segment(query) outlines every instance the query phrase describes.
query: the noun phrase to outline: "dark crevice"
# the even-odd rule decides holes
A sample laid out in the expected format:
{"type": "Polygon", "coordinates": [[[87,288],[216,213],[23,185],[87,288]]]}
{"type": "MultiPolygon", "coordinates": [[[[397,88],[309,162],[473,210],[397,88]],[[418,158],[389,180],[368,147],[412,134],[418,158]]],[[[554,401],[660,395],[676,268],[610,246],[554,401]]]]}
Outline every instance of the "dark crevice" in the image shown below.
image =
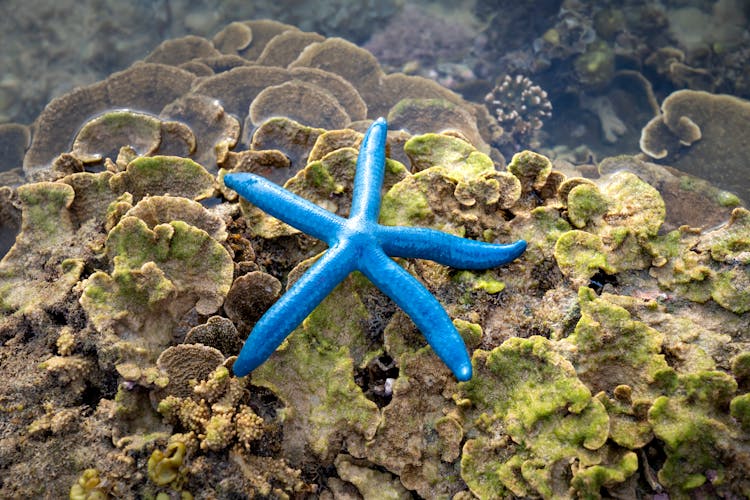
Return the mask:
{"type": "Polygon", "coordinates": [[[399,375],[399,370],[394,361],[389,355],[385,354],[374,359],[363,369],[356,370],[355,377],[355,381],[362,390],[365,396],[372,401],[380,408],[387,406],[390,402],[392,398],[392,385],[399,375]]]}
{"type": "Polygon", "coordinates": [[[588,286],[594,290],[597,295],[601,295],[602,292],[605,286],[609,284],[609,285],[616,286],[618,282],[616,275],[611,275],[599,270],[595,275],[590,278],[588,286]]]}

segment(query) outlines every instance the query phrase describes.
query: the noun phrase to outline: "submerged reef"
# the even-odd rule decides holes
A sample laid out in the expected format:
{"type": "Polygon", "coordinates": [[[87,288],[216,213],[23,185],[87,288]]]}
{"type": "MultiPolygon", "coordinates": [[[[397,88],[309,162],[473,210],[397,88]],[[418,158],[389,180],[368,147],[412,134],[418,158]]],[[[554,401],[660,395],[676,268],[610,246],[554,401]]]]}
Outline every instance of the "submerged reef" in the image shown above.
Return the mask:
{"type": "MultiPolygon", "coordinates": [[[[750,494],[750,213],[734,195],[666,165],[627,155],[609,157],[585,169],[528,149],[511,155],[507,164],[496,150],[490,111],[427,79],[383,70],[372,54],[349,43],[267,20],[229,24],[211,40],[189,37],[166,42],[140,63],[50,102],[29,131],[11,128],[0,131],[15,141],[15,171],[0,189],[0,220],[15,239],[0,263],[0,410],[0,497],[107,498],[531,498],[742,497],[750,494]],[[525,254],[507,265],[484,270],[461,270],[418,258],[395,260],[439,300],[468,349],[473,378],[460,383],[434,353],[410,318],[361,274],[345,277],[262,365],[243,378],[232,367],[248,331],[327,249],[323,243],[262,212],[223,184],[224,175],[253,172],[345,219],[351,210],[356,161],[364,130],[378,115],[389,118],[380,224],[429,228],[488,243],[529,242],[525,254]]],[[[692,127],[673,129],[666,104],[648,151],[698,128],[707,139],[714,127],[691,116],[692,127]]],[[[709,110],[723,104],[700,94],[709,110]]],[[[616,15],[596,29],[618,27],[616,15]]]]}

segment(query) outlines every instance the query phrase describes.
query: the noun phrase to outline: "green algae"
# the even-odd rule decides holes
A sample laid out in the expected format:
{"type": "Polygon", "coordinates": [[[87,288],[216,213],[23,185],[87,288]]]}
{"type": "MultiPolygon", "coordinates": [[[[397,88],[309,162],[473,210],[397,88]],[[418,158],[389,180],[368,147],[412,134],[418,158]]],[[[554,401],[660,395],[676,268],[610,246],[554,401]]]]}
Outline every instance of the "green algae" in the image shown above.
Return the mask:
{"type": "Polygon", "coordinates": [[[582,284],[599,271],[603,271],[611,275],[616,271],[608,262],[608,256],[605,250],[603,240],[598,236],[581,230],[573,230],[565,233],[558,238],[554,248],[554,256],[562,273],[575,283],[582,284]]]}
{"type": "Polygon", "coordinates": [[[657,234],[665,219],[665,206],[659,192],[630,172],[617,172],[604,181],[600,188],[586,182],[572,187],[567,194],[568,217],[572,225],[584,231],[572,231],[558,240],[555,255],[562,272],[575,283],[582,284],[599,270],[612,274],[628,270],[648,268],[653,258],[648,252],[650,242],[657,234]]]}
{"type": "Polygon", "coordinates": [[[483,174],[495,171],[492,160],[468,142],[459,138],[442,134],[431,133],[413,137],[405,143],[404,150],[409,158],[412,165],[412,170],[418,172],[432,167],[439,166],[445,167],[448,174],[463,180],[476,178],[483,174]]]}
{"type": "Polygon", "coordinates": [[[429,227],[461,236],[467,236],[479,239],[484,237],[488,230],[495,230],[497,226],[490,221],[496,221],[501,209],[508,203],[512,204],[519,192],[517,179],[494,172],[469,183],[461,183],[451,176],[445,167],[435,166],[412,175],[395,185],[383,198],[380,220],[384,225],[404,225],[429,227]]]}
{"type": "Polygon", "coordinates": [[[22,222],[21,231],[39,241],[43,241],[52,246],[74,231],[67,212],[73,202],[75,195],[73,188],[65,184],[55,183],[38,183],[19,187],[18,196],[25,210],[22,216],[22,222]]]}
{"type": "Polygon", "coordinates": [[[741,268],[732,268],[720,271],[715,274],[712,281],[713,287],[711,293],[711,298],[723,307],[735,313],[740,314],[750,311],[750,266],[745,266],[741,268]]]}
{"type": "Polygon", "coordinates": [[[334,443],[340,439],[346,440],[351,450],[362,446],[363,441],[372,437],[381,418],[376,405],[365,397],[360,387],[355,384],[353,354],[360,353],[364,358],[368,348],[364,326],[367,319],[359,298],[357,279],[350,276],[341,283],[308,317],[267,361],[253,372],[252,384],[269,388],[283,401],[286,407],[282,419],[285,429],[283,445],[289,456],[301,459],[308,448],[320,459],[331,464],[336,454],[334,443]],[[347,329],[342,328],[335,318],[346,318],[347,329]]]}
{"type": "MultiPolygon", "coordinates": [[[[472,320],[453,320],[470,349],[494,347],[508,336],[543,332],[560,340],[511,339],[493,350],[475,352],[475,385],[458,385],[403,313],[397,312],[384,332],[384,343],[367,326],[373,324],[370,283],[356,273],[346,280],[248,381],[277,393],[285,407],[276,414],[281,453],[299,468],[314,462],[340,467],[339,475],[369,493],[382,481],[381,494],[401,495],[401,485],[425,497],[469,496],[464,480],[478,496],[596,497],[635,482],[639,448],[664,449],[667,457],[658,478],[675,498],[700,486],[722,492],[743,490],[748,436],[748,372],[743,354],[750,276],[747,272],[747,210],[737,209],[728,225],[709,232],[684,227],[666,234],[658,234],[664,218],[661,197],[636,176],[621,174],[555,189],[561,174],[547,169],[546,157],[525,152],[508,172],[495,172],[491,160],[458,137],[429,133],[412,139],[413,175],[397,162],[388,160],[382,222],[435,227],[486,241],[528,240],[528,251],[508,271],[458,272],[419,262],[405,264],[439,294],[450,314],[472,320]],[[399,370],[390,403],[379,411],[357,384],[383,353],[390,354],[399,370]],[[617,276],[601,296],[580,287],[577,302],[570,290],[600,271],[617,276]],[[488,317],[507,314],[512,326],[498,335],[488,317]],[[502,313],[487,312],[482,298],[499,293],[489,303],[502,313]],[[547,325],[564,313],[545,309],[569,308],[561,325],[547,325]],[[723,371],[731,366],[739,391],[723,371]],[[343,448],[355,458],[338,458],[343,448]],[[505,286],[521,294],[500,293],[505,286]],[[535,322],[515,319],[537,315],[535,322]]],[[[135,196],[123,190],[125,175],[75,173],[51,185],[62,197],[26,197],[21,203],[40,208],[34,219],[48,217],[54,222],[28,229],[42,235],[33,245],[69,246],[70,236],[57,238],[61,224],[84,243],[62,253],[48,253],[46,268],[72,274],[66,292],[83,293],[82,304],[98,334],[93,336],[101,367],[115,363],[121,377],[151,386],[160,384],[146,368],[133,377],[122,362],[148,360],[181,337],[177,324],[197,311],[218,310],[233,266],[219,249],[224,238],[199,213],[180,219],[177,215],[198,189],[188,188],[172,212],[133,203],[164,188],[158,174],[142,185],[130,178],[135,196]],[[86,265],[104,268],[73,289],[86,265]],[[208,282],[209,290],[191,287],[199,280],[208,282]],[[148,210],[164,217],[147,220],[148,210]],[[98,256],[80,251],[87,244],[98,256]],[[80,225],[100,228],[82,233],[80,225]]],[[[166,399],[159,405],[166,419],[200,435],[200,460],[213,456],[251,463],[255,457],[236,458],[264,431],[237,398],[202,404],[166,399]],[[247,420],[247,435],[240,439],[236,416],[247,420]],[[194,428],[187,424],[204,412],[209,416],[194,428]],[[214,403],[232,412],[212,412],[214,403]]],[[[324,152],[288,182],[288,188],[341,215],[347,214],[357,150],[344,145],[324,152]]],[[[120,389],[114,400],[116,419],[135,419],[145,396],[128,400],[120,389]]],[[[72,353],[90,339],[76,335],[62,343],[72,353]]],[[[2,289],[14,294],[15,282],[6,280],[2,289]]],[[[78,359],[63,353],[50,359],[50,367],[64,357],[78,359]]],[[[9,301],[7,312],[20,309],[9,301]]]]}
{"type": "Polygon", "coordinates": [[[701,242],[701,249],[706,248],[710,251],[713,260],[730,264],[735,263],[746,265],[750,265],[750,211],[744,208],[737,208],[733,210],[729,220],[726,224],[714,231],[707,233],[701,242]]]}
{"type": "Polygon", "coordinates": [[[210,314],[220,307],[230,288],[233,274],[232,260],[224,247],[202,230],[181,221],[159,224],[152,229],[141,219],[129,216],[122,218],[109,234],[106,241],[106,254],[113,266],[112,272],[97,271],[82,282],[81,304],[98,330],[121,339],[112,346],[115,350],[112,354],[124,361],[136,361],[138,365],[145,360],[154,361],[160,351],[172,343],[173,328],[192,307],[201,314],[210,314]]]}
{"type": "Polygon", "coordinates": [[[567,196],[568,217],[572,225],[579,229],[591,224],[606,213],[608,208],[608,201],[601,192],[595,185],[582,184],[571,189],[567,196]]]}
{"type": "Polygon", "coordinates": [[[21,230],[14,244],[0,263],[0,311],[7,313],[20,313],[29,312],[43,305],[60,302],[80,279],[85,263],[80,257],[84,254],[85,235],[82,242],[78,240],[77,227],[70,210],[76,193],[70,185],[60,183],[44,182],[20,186],[17,191],[21,206],[21,230]]]}
{"type": "Polygon", "coordinates": [[[140,157],[130,162],[125,171],[115,174],[110,180],[110,185],[113,191],[119,194],[129,192],[137,202],[148,195],[159,195],[167,193],[173,196],[178,196],[194,200],[206,199],[214,194],[214,177],[202,166],[191,159],[171,156],[154,156],[152,157],[140,157]]]}
{"type": "Polygon", "coordinates": [[[657,438],[664,442],[667,458],[657,475],[664,486],[687,493],[710,480],[713,486],[720,489],[727,483],[736,482],[735,487],[747,489],[749,485],[746,474],[749,463],[746,453],[741,452],[748,443],[747,433],[742,434],[739,424],[728,415],[732,397],[738,387],[735,380],[725,373],[717,371],[704,371],[679,376],[668,395],[657,398],[647,415],[657,438]]]}
{"type": "Polygon", "coordinates": [[[750,433],[750,394],[745,394],[735,397],[730,403],[730,413],[733,418],[737,420],[741,428],[746,432],[750,433]]]}
{"type": "Polygon", "coordinates": [[[509,173],[496,171],[492,160],[466,141],[445,134],[424,134],[410,139],[404,146],[416,173],[408,176],[393,186],[383,197],[380,222],[387,225],[404,225],[430,227],[462,236],[482,238],[487,231],[496,229],[490,221],[500,210],[511,207],[521,195],[521,185],[517,178],[509,173]]]}
{"type": "Polygon", "coordinates": [[[507,166],[507,170],[520,180],[524,194],[533,189],[541,189],[552,171],[552,165],[549,159],[541,154],[526,150],[521,152],[514,154],[510,162],[507,166]]]}
{"type": "Polygon", "coordinates": [[[103,487],[99,471],[94,468],[90,468],[83,471],[75,484],[71,487],[69,495],[70,500],[106,500],[109,496],[103,487]]]}
{"type": "Polygon", "coordinates": [[[563,341],[574,346],[573,363],[580,378],[591,388],[598,392],[602,390],[610,392],[620,385],[626,384],[632,388],[634,399],[646,397],[650,392],[649,387],[659,372],[668,368],[664,356],[660,354],[663,338],[661,333],[645,324],[632,318],[631,314],[624,308],[609,301],[609,293],[598,297],[591,288],[581,287],[578,294],[581,316],[572,334],[563,341]]]}
{"type": "Polygon", "coordinates": [[[490,294],[495,294],[499,293],[505,289],[505,284],[501,281],[490,271],[486,271],[482,273],[477,273],[469,271],[462,271],[457,273],[454,279],[461,283],[468,285],[472,289],[476,291],[480,290],[490,294]]]}
{"type": "Polygon", "coordinates": [[[570,486],[584,495],[595,491],[598,484],[614,484],[632,475],[637,461],[632,453],[614,453],[606,445],[610,420],[603,405],[576,376],[574,367],[556,352],[551,342],[541,337],[532,337],[527,339],[511,338],[492,351],[476,350],[473,357],[475,372],[473,380],[460,384],[456,403],[465,408],[464,420],[474,428],[464,446],[461,462],[461,474],[473,493],[481,498],[511,493],[518,496],[538,495],[552,497],[569,495],[567,487],[561,491],[559,474],[571,474],[570,486]],[[578,463],[578,467],[564,471],[552,464],[578,463]]]}

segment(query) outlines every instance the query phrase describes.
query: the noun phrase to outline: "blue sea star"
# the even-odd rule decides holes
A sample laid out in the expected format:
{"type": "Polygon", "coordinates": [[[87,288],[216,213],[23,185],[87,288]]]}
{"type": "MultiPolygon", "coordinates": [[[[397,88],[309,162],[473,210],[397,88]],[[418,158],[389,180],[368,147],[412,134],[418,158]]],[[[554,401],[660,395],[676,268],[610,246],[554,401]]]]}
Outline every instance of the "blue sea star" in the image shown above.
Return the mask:
{"type": "Polygon", "coordinates": [[[421,283],[394,261],[391,257],[429,259],[452,267],[464,269],[485,269],[510,262],[522,254],[527,246],[523,239],[507,245],[484,243],[425,228],[378,225],[385,164],[385,152],[387,125],[385,119],[379,118],[370,126],[361,143],[355,174],[353,196],[349,218],[344,219],[281,187],[260,176],[249,173],[231,173],[224,176],[224,183],[262,210],[296,228],[327,243],[328,249],[256,323],[233,366],[235,375],[244,376],[263,363],[318,304],[352,271],[360,271],[409,315],[434,351],[460,381],[470,380],[472,368],[465,344],[442,306],[421,283]]]}

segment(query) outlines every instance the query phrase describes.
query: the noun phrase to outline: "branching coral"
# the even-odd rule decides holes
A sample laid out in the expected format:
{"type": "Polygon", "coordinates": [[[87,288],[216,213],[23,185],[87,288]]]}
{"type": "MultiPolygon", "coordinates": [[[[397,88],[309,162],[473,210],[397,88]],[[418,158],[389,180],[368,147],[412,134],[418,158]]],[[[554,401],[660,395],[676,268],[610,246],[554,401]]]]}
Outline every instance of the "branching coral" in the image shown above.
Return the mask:
{"type": "Polygon", "coordinates": [[[193,397],[168,396],[160,401],[158,410],[167,421],[180,426],[187,431],[194,433],[202,450],[220,451],[225,449],[235,442],[247,448],[263,434],[264,422],[249,406],[241,403],[245,396],[245,380],[231,377],[227,369],[221,365],[207,378],[199,382],[193,380],[193,397]]]}

